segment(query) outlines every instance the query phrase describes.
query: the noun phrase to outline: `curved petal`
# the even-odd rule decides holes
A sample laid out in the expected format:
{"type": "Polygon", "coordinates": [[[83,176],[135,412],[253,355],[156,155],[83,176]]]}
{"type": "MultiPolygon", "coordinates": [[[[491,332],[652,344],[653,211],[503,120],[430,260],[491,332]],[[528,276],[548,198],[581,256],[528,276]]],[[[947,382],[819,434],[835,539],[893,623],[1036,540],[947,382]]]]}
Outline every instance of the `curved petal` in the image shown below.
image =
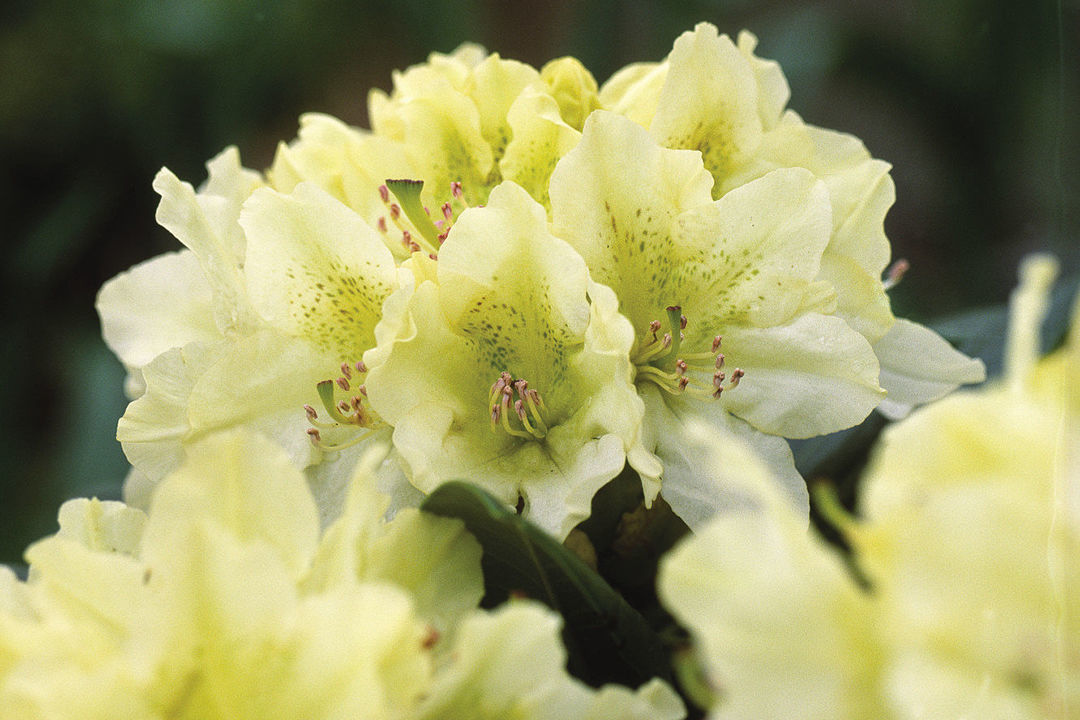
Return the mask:
{"type": "Polygon", "coordinates": [[[592,74],[575,58],[568,56],[549,61],[541,68],[540,75],[550,96],[557,102],[560,119],[571,128],[580,131],[588,115],[600,106],[597,84],[592,74]]]}
{"type": "Polygon", "coordinates": [[[698,531],[715,515],[758,503],[755,489],[760,484],[771,484],[779,489],[799,515],[808,517],[809,499],[805,483],[796,470],[791,452],[784,439],[762,433],[724,411],[719,402],[702,402],[681,397],[665,398],[657,387],[647,386],[641,389],[646,408],[645,425],[646,445],[662,461],[663,471],[660,494],[691,530],[698,531]]]}
{"type": "Polygon", "coordinates": [[[108,346],[126,366],[137,368],[144,366],[163,352],[194,342],[209,343],[221,338],[221,333],[214,319],[213,293],[193,252],[187,250],[161,255],[138,265],[106,282],[98,293],[96,307],[101,319],[103,337],[108,346]]]}
{"type": "Polygon", "coordinates": [[[768,328],[733,328],[724,335],[724,345],[730,364],[744,369],[745,375],[738,386],[723,393],[721,401],[726,409],[764,432],[791,438],[803,438],[836,431],[858,424],[878,405],[885,393],[878,385],[879,364],[869,343],[839,318],[807,313],[787,325],[768,328]]]}
{"type": "MultiPolygon", "coordinates": [[[[598,110],[587,119],[580,143],[560,161],[552,176],[550,188],[554,234],[570,243],[584,258],[594,279],[616,290],[623,311],[637,327],[654,319],[657,303],[653,296],[665,290],[657,287],[656,279],[668,277],[682,258],[670,250],[672,226],[680,212],[710,202],[709,190],[712,181],[695,152],[662,149],[644,130],[623,117],[598,110]]],[[[660,310],[676,301],[666,296],[659,306],[660,310]]]]}
{"type": "Polygon", "coordinates": [[[852,258],[869,273],[879,277],[890,259],[890,246],[883,227],[884,218],[895,199],[895,188],[889,172],[891,164],[873,158],[860,140],[851,135],[812,126],[805,126],[813,145],[813,154],[806,166],[827,184],[833,202],[834,228],[828,252],[852,258]]]}
{"type": "Polygon", "coordinates": [[[229,209],[236,205],[235,199],[201,192],[197,194],[190,184],[180,180],[164,167],[154,179],[153,186],[161,197],[155,219],[194,253],[213,292],[215,319],[221,330],[243,330],[252,326],[256,319],[247,298],[238,253],[244,253],[243,245],[235,238],[242,233],[229,209]]]}
{"type": "Polygon", "coordinates": [[[488,56],[473,68],[466,85],[465,90],[476,106],[479,117],[481,134],[490,146],[496,163],[503,156],[512,134],[508,118],[508,111],[525,88],[531,85],[538,86],[540,77],[536,69],[526,64],[513,60],[503,59],[496,53],[488,56]]]}
{"type": "Polygon", "coordinates": [[[503,178],[517,183],[542,205],[546,207],[550,204],[548,187],[550,178],[558,160],[571,150],[580,137],[580,133],[565,123],[560,116],[560,108],[553,97],[527,87],[508,110],[507,121],[512,131],[512,139],[499,163],[503,178]]]}
{"type": "Polygon", "coordinates": [[[89,549],[102,552],[123,554],[134,556],[140,543],[147,519],[146,513],[116,501],[102,501],[95,499],[71,499],[62,505],[58,513],[59,529],[57,536],[77,540],[89,549]]]}
{"type": "Polygon", "coordinates": [[[817,289],[812,287],[829,235],[830,210],[826,186],[801,168],[779,169],[728,193],[715,202],[685,212],[678,217],[669,253],[675,260],[661,292],[655,299],[654,312],[660,311],[662,297],[675,298],[695,324],[686,337],[691,338],[695,329],[702,334],[700,340],[733,324],[768,327],[789,321],[817,289]]]}
{"type": "Polygon", "coordinates": [[[768,500],[768,487],[763,487],[764,510],[721,515],[665,556],[658,579],[659,596],[666,607],[690,630],[700,651],[710,684],[723,688],[723,697],[712,709],[709,718],[797,718],[801,720],[890,717],[876,687],[883,653],[875,638],[875,610],[870,597],[859,590],[846,571],[842,561],[806,529],[804,520],[789,508],[768,500]]]}
{"type": "Polygon", "coordinates": [[[162,354],[143,370],[148,390],[130,405],[118,425],[117,435],[130,462],[152,481],[157,481],[178,465],[184,454],[184,444],[200,435],[242,425],[266,432],[290,453],[298,467],[303,467],[318,457],[305,432],[308,426],[302,405],[319,403],[316,385],[334,365],[333,357],[306,343],[268,330],[233,341],[224,340],[210,346],[194,344],[162,354]]]}
{"type": "Polygon", "coordinates": [[[790,88],[778,62],[757,57],[754,53],[757,45],[757,37],[747,30],[740,30],[736,43],[739,50],[750,63],[758,86],[758,112],[763,126],[767,131],[779,123],[790,96],[790,88]]]}
{"type": "Polygon", "coordinates": [[[626,66],[617,71],[604,83],[599,92],[599,100],[602,108],[624,116],[646,129],[655,115],[669,69],[669,62],[659,63],[634,63],[626,66]]]}
{"type": "Polygon", "coordinates": [[[179,538],[189,536],[202,518],[214,519],[239,539],[270,545],[297,579],[306,569],[315,552],[319,536],[317,510],[301,473],[280,448],[257,434],[233,430],[192,444],[181,467],[167,478],[156,491],[143,541],[143,556],[153,564],[155,558],[164,562],[175,553],[175,545],[179,538]]]}
{"type": "Polygon", "coordinates": [[[253,304],[268,321],[290,333],[301,335],[337,354],[339,360],[353,360],[374,343],[374,328],[380,316],[383,301],[397,286],[395,261],[380,236],[355,213],[313,185],[301,184],[288,196],[266,188],[255,193],[245,205],[240,221],[248,236],[248,258],[245,268],[253,304]]]}
{"type": "Polygon", "coordinates": [[[142,373],[147,387],[138,399],[129,404],[117,427],[117,437],[129,462],[152,482],[158,481],[179,464],[183,456],[182,441],[189,436],[191,428],[187,413],[188,398],[198,378],[216,354],[222,352],[221,344],[209,346],[199,343],[192,343],[182,348],[177,348],[164,352],[144,367],[142,373]]]}
{"type": "MultiPolygon", "coordinates": [[[[762,125],[758,112],[758,86],[754,68],[727,35],[719,35],[715,26],[700,22],[692,32],[685,33],[676,40],[668,59],[670,65],[656,112],[649,126],[650,134],[664,147],[700,150],[705,167],[719,181],[736,165],[753,152],[761,141],[762,125]]],[[[713,196],[718,196],[719,182],[713,196]]]]}
{"type": "Polygon", "coordinates": [[[985,367],[981,360],[970,358],[955,349],[937,333],[923,326],[905,319],[897,319],[887,334],[874,344],[874,351],[881,364],[880,383],[888,394],[879,408],[890,419],[903,418],[913,407],[941,398],[962,384],[980,383],[985,379],[985,367]]]}

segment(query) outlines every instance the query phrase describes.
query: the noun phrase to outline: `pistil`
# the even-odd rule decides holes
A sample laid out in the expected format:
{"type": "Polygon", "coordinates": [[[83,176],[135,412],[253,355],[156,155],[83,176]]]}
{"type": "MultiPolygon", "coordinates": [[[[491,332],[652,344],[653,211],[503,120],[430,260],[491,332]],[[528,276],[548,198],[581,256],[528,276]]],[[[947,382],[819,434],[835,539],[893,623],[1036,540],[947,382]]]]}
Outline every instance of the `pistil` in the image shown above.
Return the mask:
{"type": "MultiPolygon", "coordinates": [[[[439,219],[433,221],[430,210],[422,204],[421,193],[424,184],[422,180],[402,179],[388,179],[379,189],[380,197],[387,209],[389,219],[401,234],[401,242],[409,252],[425,252],[436,260],[438,249],[447,237],[455,219],[455,202],[463,210],[468,208],[460,182],[451,182],[451,198],[439,207],[439,219]]],[[[378,230],[385,235],[389,234],[388,216],[380,216],[376,223],[378,230]]]]}
{"type": "Polygon", "coordinates": [[[321,449],[331,451],[341,450],[356,444],[369,436],[371,431],[378,423],[366,406],[363,401],[367,394],[365,385],[361,383],[354,386],[354,372],[360,375],[366,375],[368,369],[362,361],[358,361],[353,365],[344,362],[341,367],[341,375],[335,379],[329,379],[319,382],[316,387],[323,409],[332,422],[320,421],[318,411],[310,405],[303,406],[312,427],[306,431],[314,444],[321,449]],[[322,431],[338,434],[343,430],[348,431],[351,437],[339,443],[328,442],[322,438],[322,431]],[[348,394],[344,397],[339,397],[339,391],[348,394]]]}

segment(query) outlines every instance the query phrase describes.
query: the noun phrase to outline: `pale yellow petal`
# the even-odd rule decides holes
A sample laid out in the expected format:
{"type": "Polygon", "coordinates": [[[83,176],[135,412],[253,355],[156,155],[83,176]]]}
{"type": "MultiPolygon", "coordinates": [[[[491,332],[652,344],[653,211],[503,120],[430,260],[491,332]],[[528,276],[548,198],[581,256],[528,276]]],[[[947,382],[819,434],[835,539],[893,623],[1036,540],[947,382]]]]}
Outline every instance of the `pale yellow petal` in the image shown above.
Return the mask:
{"type": "Polygon", "coordinates": [[[374,327],[380,317],[382,302],[396,287],[396,263],[378,233],[348,208],[310,184],[301,184],[288,196],[267,189],[259,191],[246,203],[240,220],[248,236],[249,256],[245,269],[254,305],[267,320],[289,333],[301,335],[339,355],[339,360],[353,360],[374,343],[374,327]]]}
{"type": "Polygon", "coordinates": [[[103,339],[127,367],[143,367],[163,352],[194,342],[212,342],[222,336],[214,317],[213,293],[193,252],[185,250],[158,256],[138,265],[106,282],[98,293],[96,307],[101,318],[103,339]]]}
{"type": "Polygon", "coordinates": [[[211,520],[228,529],[236,538],[250,542],[257,541],[274,549],[290,571],[297,577],[305,569],[314,553],[319,534],[317,511],[302,474],[279,447],[259,435],[240,431],[217,434],[189,446],[186,461],[160,485],[155,494],[144,541],[144,555],[150,558],[167,558],[174,552],[173,545],[182,541],[201,520],[211,520]]]}
{"type": "Polygon", "coordinates": [[[723,178],[732,166],[737,165],[754,152],[761,141],[762,125],[758,112],[758,87],[753,66],[726,35],[719,35],[715,26],[700,22],[693,32],[686,32],[676,40],[668,60],[670,66],[655,114],[649,126],[650,134],[664,147],[700,150],[706,169],[717,179],[723,178]]]}
{"type": "Polygon", "coordinates": [[[726,409],[764,432],[790,438],[808,437],[837,431],[859,423],[879,404],[885,393],[878,385],[879,364],[869,343],[839,318],[807,313],[787,325],[768,328],[732,328],[725,333],[724,346],[731,363],[747,373],[736,388],[724,391],[721,401],[726,409]]]}
{"type": "Polygon", "coordinates": [[[133,556],[138,548],[147,519],[146,513],[115,501],[100,501],[96,499],[71,499],[61,506],[58,517],[60,529],[56,536],[76,540],[92,550],[133,556]]]}
{"type": "Polygon", "coordinates": [[[905,416],[913,407],[941,398],[961,385],[981,382],[987,377],[982,361],[968,357],[956,350],[935,332],[923,326],[904,319],[898,319],[886,335],[873,346],[881,364],[880,383],[888,394],[879,408],[888,417],[895,419],[905,416]]]}
{"type": "Polygon", "coordinates": [[[499,163],[503,179],[513,181],[522,187],[542,205],[548,206],[550,202],[548,188],[550,177],[559,159],[572,149],[580,137],[579,133],[563,121],[560,116],[560,109],[552,97],[527,87],[510,107],[507,118],[513,137],[499,163]]]}

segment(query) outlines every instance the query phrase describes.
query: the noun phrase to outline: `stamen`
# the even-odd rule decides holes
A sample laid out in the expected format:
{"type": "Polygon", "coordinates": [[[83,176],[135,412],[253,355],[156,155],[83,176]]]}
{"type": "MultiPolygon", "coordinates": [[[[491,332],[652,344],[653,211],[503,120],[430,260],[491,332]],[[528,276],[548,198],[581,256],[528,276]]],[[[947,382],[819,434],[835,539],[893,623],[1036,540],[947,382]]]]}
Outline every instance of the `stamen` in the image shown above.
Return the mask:
{"type": "Polygon", "coordinates": [[[745,372],[736,368],[729,376],[723,370],[726,363],[726,355],[719,351],[722,344],[722,335],[714,335],[708,352],[681,353],[681,345],[685,338],[684,331],[688,324],[687,317],[681,313],[681,307],[673,305],[666,308],[670,331],[658,341],[657,334],[661,326],[660,321],[654,320],[649,323],[647,332],[652,334],[652,339],[640,346],[633,359],[638,379],[651,382],[670,394],[677,395],[686,393],[703,399],[720,397],[723,391],[737,387],[745,372]]]}
{"type": "Polygon", "coordinates": [[[341,367],[343,375],[335,380],[325,380],[317,384],[316,388],[326,413],[332,422],[319,421],[319,413],[310,405],[304,405],[304,409],[309,421],[313,426],[306,431],[312,443],[320,449],[329,452],[342,450],[358,443],[369,437],[379,423],[378,419],[372,416],[363,403],[363,399],[366,395],[366,387],[362,384],[355,389],[359,393],[340,399],[334,395],[337,389],[351,391],[348,379],[353,372],[366,373],[368,368],[362,361],[358,361],[351,366],[345,362],[341,367]],[[339,441],[327,441],[323,433],[329,433],[343,440],[339,441]]]}
{"type": "Polygon", "coordinates": [[[358,432],[347,440],[339,443],[330,443],[322,440],[317,430],[309,429],[308,433],[312,438],[312,442],[320,449],[327,452],[334,452],[343,450],[353,446],[368,438],[372,433],[372,431],[364,432],[358,432]]]}
{"type": "Polygon", "coordinates": [[[493,431],[499,426],[512,436],[533,440],[542,439],[547,435],[549,429],[545,418],[546,408],[540,394],[534,389],[530,389],[525,379],[515,379],[508,371],[503,371],[490,388],[488,404],[490,417],[493,431]],[[514,417],[521,426],[510,423],[514,417]]]}
{"type": "Polygon", "coordinates": [[[901,280],[905,274],[910,268],[910,263],[905,259],[902,258],[895,261],[886,271],[886,278],[883,282],[884,289],[888,290],[897,285],[901,280]]]}
{"type": "Polygon", "coordinates": [[[670,333],[665,333],[660,342],[654,345],[650,343],[645,351],[637,355],[634,359],[635,364],[643,364],[667,354],[666,351],[671,347],[672,339],[670,333]]]}

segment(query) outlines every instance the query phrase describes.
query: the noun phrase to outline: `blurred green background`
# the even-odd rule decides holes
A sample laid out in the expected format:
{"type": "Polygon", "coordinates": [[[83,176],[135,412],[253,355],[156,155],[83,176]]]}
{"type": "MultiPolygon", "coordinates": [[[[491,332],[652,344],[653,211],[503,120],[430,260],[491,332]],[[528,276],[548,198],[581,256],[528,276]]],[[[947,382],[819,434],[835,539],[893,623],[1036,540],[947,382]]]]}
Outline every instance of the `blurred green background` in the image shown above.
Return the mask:
{"type": "Polygon", "coordinates": [[[367,89],[389,88],[391,70],[422,61],[430,50],[449,51],[466,39],[535,65],[568,53],[579,57],[601,82],[623,63],[662,59],[679,33],[706,19],[730,34],[747,27],[760,37],[759,54],[781,61],[792,87],[791,106],[810,122],[858,134],[875,155],[893,163],[898,199],[886,222],[896,256],[909,258],[913,269],[893,294],[897,313],[924,320],[973,306],[1002,302],[1013,285],[1018,258],[1033,249],[1052,249],[1072,272],[1080,266],[1080,154],[1079,2],[932,0],[891,3],[868,0],[731,2],[610,0],[588,3],[400,0],[396,2],[151,0],[7,0],[0,10],[0,190],[6,257],[2,270],[4,342],[0,343],[4,421],[0,439],[0,562],[18,562],[25,544],[54,530],[58,503],[71,496],[117,497],[127,464],[113,435],[123,409],[122,368],[101,343],[93,296],[104,281],[142,259],[179,246],[153,219],[157,201],[149,182],[163,164],[196,185],[205,178],[204,162],[228,144],[237,144],[247,167],[267,167],[277,141],[294,137],[299,113],[318,109],[364,126],[367,89]]]}

